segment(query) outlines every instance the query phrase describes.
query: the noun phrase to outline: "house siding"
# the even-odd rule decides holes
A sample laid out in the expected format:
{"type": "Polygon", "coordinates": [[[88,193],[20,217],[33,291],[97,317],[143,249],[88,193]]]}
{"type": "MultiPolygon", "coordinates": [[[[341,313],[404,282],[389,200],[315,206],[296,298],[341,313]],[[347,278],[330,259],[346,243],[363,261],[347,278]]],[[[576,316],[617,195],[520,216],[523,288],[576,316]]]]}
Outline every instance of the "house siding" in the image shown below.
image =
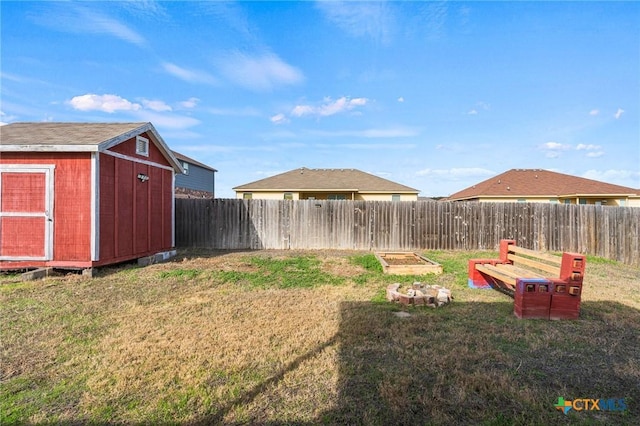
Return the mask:
{"type": "Polygon", "coordinates": [[[189,175],[179,174],[176,175],[175,184],[176,188],[182,188],[199,191],[205,191],[214,194],[214,183],[215,173],[212,171],[182,160],[179,161],[183,164],[189,164],[189,175]]]}
{"type": "MultiPolygon", "coordinates": [[[[285,191],[292,193],[293,200],[308,199],[311,197],[318,200],[326,200],[331,195],[344,195],[346,200],[352,200],[352,192],[337,191],[317,192],[301,192],[285,191]]],[[[251,193],[253,199],[279,200],[284,199],[284,191],[236,191],[236,198],[243,199],[244,193],[251,193]]],[[[359,201],[392,201],[392,195],[397,193],[354,193],[353,199],[359,201]]],[[[417,194],[400,194],[400,201],[417,201],[417,194]]]]}

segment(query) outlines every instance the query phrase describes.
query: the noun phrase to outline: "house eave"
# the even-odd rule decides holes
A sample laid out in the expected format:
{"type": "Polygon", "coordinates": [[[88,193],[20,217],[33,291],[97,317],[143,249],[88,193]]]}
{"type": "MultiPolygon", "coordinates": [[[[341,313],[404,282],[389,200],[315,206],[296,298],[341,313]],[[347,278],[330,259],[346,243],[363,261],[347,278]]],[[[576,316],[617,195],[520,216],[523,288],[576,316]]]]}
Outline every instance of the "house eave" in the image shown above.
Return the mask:
{"type": "Polygon", "coordinates": [[[0,145],[0,152],[95,152],[99,151],[98,145],[80,144],[75,145],[0,145]]]}

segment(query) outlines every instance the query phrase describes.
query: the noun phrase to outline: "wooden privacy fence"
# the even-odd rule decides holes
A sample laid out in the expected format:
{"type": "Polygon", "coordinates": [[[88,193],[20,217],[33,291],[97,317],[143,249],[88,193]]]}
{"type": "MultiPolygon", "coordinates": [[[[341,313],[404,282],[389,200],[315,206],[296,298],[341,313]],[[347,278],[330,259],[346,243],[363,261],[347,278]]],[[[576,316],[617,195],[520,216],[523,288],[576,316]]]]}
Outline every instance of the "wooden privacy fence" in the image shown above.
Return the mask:
{"type": "Polygon", "coordinates": [[[176,247],[193,247],[217,249],[343,249],[366,250],[494,250],[502,238],[514,238],[520,246],[536,250],[571,251],[599,256],[634,265],[640,265],[640,208],[536,203],[491,203],[419,201],[414,202],[299,200],[176,199],[176,247]]]}

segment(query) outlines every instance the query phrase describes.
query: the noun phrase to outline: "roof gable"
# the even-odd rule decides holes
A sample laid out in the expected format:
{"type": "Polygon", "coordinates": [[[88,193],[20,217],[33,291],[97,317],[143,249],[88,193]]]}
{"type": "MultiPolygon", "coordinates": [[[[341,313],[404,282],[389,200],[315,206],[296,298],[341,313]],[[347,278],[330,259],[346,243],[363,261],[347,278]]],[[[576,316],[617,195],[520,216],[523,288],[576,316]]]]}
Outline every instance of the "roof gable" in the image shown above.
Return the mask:
{"type": "Polygon", "coordinates": [[[0,152],[31,152],[35,151],[48,152],[99,152],[104,151],[145,132],[149,135],[151,140],[158,148],[176,172],[182,173],[182,167],[152,124],[148,122],[126,123],[79,123],[23,122],[0,126],[0,152]]]}
{"type": "Polygon", "coordinates": [[[236,191],[266,191],[270,190],[277,191],[343,191],[366,192],[386,192],[419,193],[416,189],[355,169],[308,169],[303,167],[270,177],[232,188],[236,191]]]}
{"type": "Polygon", "coordinates": [[[638,191],[632,188],[622,186],[541,169],[513,169],[476,184],[451,195],[448,200],[460,200],[487,197],[524,197],[528,196],[551,197],[557,197],[587,195],[637,195],[638,191]]]}

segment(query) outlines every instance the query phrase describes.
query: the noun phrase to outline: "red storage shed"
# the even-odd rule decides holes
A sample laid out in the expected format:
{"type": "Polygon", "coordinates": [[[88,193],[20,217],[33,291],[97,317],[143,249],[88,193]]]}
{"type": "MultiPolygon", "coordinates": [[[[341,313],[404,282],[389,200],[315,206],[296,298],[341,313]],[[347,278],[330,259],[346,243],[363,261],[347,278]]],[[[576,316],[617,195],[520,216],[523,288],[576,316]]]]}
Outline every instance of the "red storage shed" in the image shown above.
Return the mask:
{"type": "Polygon", "coordinates": [[[14,123],[0,127],[0,269],[47,267],[82,269],[111,264],[161,253],[174,253],[174,173],[183,173],[180,164],[151,123],[14,123]]]}

